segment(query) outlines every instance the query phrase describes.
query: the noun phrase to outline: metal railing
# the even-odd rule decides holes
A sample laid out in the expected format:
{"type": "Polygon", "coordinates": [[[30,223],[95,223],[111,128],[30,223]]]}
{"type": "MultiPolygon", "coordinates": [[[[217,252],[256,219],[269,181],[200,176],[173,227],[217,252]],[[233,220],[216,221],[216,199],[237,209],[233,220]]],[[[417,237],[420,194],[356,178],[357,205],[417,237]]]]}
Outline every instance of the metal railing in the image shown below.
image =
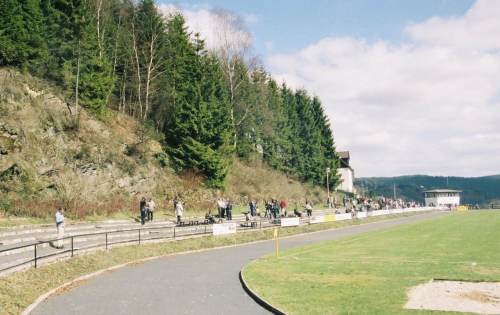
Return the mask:
{"type": "MultiPolygon", "coordinates": [[[[22,258],[0,265],[0,274],[13,269],[23,266],[33,266],[37,268],[40,262],[53,257],[72,257],[78,252],[83,252],[98,248],[103,248],[107,250],[110,246],[131,243],[136,243],[139,245],[145,242],[157,240],[173,240],[211,234],[213,233],[212,227],[214,223],[208,223],[208,220],[197,220],[185,221],[189,224],[174,226],[157,226],[115,230],[69,236],[27,244],[0,250],[0,256],[22,253],[26,253],[22,258]],[[61,243],[69,246],[61,249],[55,246],[56,243],[61,243]],[[76,246],[75,243],[86,241],[91,244],[82,244],[82,246],[76,246]],[[88,241],[92,239],[98,239],[93,243],[88,241]],[[32,255],[29,254],[31,246],[33,248],[32,255]],[[193,223],[198,221],[198,225],[193,223]]],[[[272,228],[280,225],[280,218],[274,219],[263,217],[257,219],[247,220],[240,220],[230,221],[237,224],[237,231],[265,229],[272,228]]],[[[311,224],[311,217],[302,216],[300,220],[300,225],[304,224],[311,224]]],[[[348,219],[354,219],[360,217],[359,212],[354,215],[348,219]]],[[[363,217],[370,217],[371,214],[369,210],[363,217]]],[[[389,210],[387,214],[392,214],[393,210],[389,210]]],[[[400,213],[407,212],[403,209],[400,213]]],[[[426,210],[421,208],[419,211],[426,210]]]]}
{"type": "MultiPolygon", "coordinates": [[[[212,234],[212,224],[202,220],[202,223],[176,226],[160,226],[135,228],[82,234],[47,240],[29,244],[22,245],[0,250],[0,255],[9,256],[15,254],[23,253],[23,257],[15,260],[10,265],[9,262],[1,264],[5,266],[0,267],[0,273],[24,266],[33,266],[37,268],[41,262],[54,257],[72,257],[78,252],[82,252],[97,248],[103,248],[107,250],[114,245],[130,243],[136,243],[139,245],[142,243],[157,240],[175,240],[177,239],[212,234]],[[78,247],[76,244],[85,241],[90,244],[82,244],[78,247]],[[62,244],[64,248],[57,248],[56,244],[62,244]],[[33,249],[31,252],[29,248],[33,249]]],[[[264,218],[260,218],[255,225],[247,224],[249,221],[242,220],[236,221],[231,221],[237,224],[237,230],[263,229],[279,225],[279,223],[274,223],[264,218]]]]}

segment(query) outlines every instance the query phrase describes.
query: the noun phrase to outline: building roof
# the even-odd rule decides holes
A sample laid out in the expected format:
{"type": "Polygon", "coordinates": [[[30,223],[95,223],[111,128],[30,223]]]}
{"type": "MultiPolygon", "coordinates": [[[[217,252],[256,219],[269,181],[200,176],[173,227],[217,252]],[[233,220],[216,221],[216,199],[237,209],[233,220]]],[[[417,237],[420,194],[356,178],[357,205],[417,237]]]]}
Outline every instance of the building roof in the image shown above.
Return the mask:
{"type": "Polygon", "coordinates": [[[350,154],[349,151],[341,151],[337,152],[339,158],[344,159],[348,159],[350,158],[350,154]]]}
{"type": "Polygon", "coordinates": [[[425,191],[425,193],[429,193],[433,192],[438,193],[458,193],[463,192],[459,190],[445,189],[432,189],[434,190],[429,190],[425,191]]]}

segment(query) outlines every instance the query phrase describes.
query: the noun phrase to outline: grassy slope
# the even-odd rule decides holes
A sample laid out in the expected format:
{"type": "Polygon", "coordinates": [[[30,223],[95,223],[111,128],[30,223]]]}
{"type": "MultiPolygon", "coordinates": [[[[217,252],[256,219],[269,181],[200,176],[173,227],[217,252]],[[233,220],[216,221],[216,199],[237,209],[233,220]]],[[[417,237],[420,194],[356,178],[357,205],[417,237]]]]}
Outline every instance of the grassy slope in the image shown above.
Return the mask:
{"type": "MultiPolygon", "coordinates": [[[[77,219],[116,217],[126,217],[137,213],[137,199],[143,196],[154,196],[160,209],[165,215],[173,213],[171,202],[165,200],[180,192],[186,202],[187,215],[202,215],[210,208],[215,209],[215,199],[219,193],[241,204],[246,204],[249,198],[265,199],[282,198],[298,200],[308,198],[316,202],[326,200],[326,193],[324,189],[310,187],[288,178],[284,175],[256,162],[250,163],[234,162],[228,176],[225,191],[220,192],[206,188],[199,177],[189,173],[178,176],[169,165],[163,169],[153,155],[162,150],[161,145],[153,139],[139,144],[141,131],[137,122],[129,116],[110,110],[105,120],[99,120],[83,111],[79,131],[72,130],[72,117],[59,91],[48,83],[10,69],[0,68],[0,150],[8,154],[0,153],[0,225],[2,225],[2,214],[52,219],[54,206],[63,203],[70,209],[68,216],[77,219]],[[3,172],[14,165],[22,173],[13,175],[3,172]],[[123,211],[125,215],[116,214],[123,211]],[[126,148],[136,148],[131,151],[126,148]]],[[[3,220],[3,226],[18,223],[3,220]]]]}
{"type": "Polygon", "coordinates": [[[282,254],[279,258],[271,257],[261,258],[246,267],[244,273],[252,288],[273,304],[291,314],[429,314],[434,312],[404,310],[403,306],[406,302],[406,291],[411,287],[434,278],[481,280],[500,280],[500,212],[480,212],[460,213],[436,220],[399,227],[290,250],[282,254]]]}
{"type": "MultiPolygon", "coordinates": [[[[113,248],[108,251],[100,251],[76,257],[68,260],[13,274],[6,277],[0,278],[0,314],[19,314],[39,296],[48,291],[80,276],[113,266],[144,258],[152,257],[191,250],[203,249],[269,239],[273,238],[273,229],[241,233],[231,236],[207,237],[190,239],[173,242],[127,246],[123,247],[113,248]]],[[[402,214],[373,217],[361,220],[351,220],[279,229],[282,237],[295,234],[335,228],[351,225],[355,225],[405,216],[419,215],[415,212],[402,214]]]]}

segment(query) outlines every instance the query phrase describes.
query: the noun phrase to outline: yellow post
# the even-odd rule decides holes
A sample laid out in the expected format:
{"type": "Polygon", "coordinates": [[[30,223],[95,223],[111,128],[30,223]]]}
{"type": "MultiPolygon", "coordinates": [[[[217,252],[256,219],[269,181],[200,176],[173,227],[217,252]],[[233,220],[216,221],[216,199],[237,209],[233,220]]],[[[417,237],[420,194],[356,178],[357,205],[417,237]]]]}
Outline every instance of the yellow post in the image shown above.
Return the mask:
{"type": "Polygon", "coordinates": [[[279,241],[278,232],[278,228],[275,228],[274,231],[275,246],[276,256],[277,258],[279,255],[279,241]]]}

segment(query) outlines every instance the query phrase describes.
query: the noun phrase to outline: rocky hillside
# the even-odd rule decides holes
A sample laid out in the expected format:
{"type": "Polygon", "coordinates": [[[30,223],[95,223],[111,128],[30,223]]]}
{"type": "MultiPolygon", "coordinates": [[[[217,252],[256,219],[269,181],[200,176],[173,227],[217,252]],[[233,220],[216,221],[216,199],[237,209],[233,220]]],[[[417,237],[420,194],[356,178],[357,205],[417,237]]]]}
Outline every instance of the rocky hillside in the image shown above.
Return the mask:
{"type": "Polygon", "coordinates": [[[222,194],[242,203],[249,198],[285,198],[297,200],[307,197],[318,201],[326,199],[323,189],[305,186],[257,163],[249,164],[234,161],[223,190],[212,190],[205,187],[201,178],[192,173],[176,174],[170,165],[167,155],[163,153],[158,135],[142,126],[129,116],[112,111],[100,120],[82,110],[79,125],[75,118],[76,108],[66,103],[57,88],[33,77],[5,68],[0,71],[0,211],[12,215],[46,217],[57,204],[64,204],[69,210],[71,217],[80,218],[93,214],[106,215],[118,211],[128,211],[135,210],[138,198],[142,196],[154,196],[163,205],[176,194],[182,194],[190,210],[201,212],[213,206],[216,196],[222,194]]]}

